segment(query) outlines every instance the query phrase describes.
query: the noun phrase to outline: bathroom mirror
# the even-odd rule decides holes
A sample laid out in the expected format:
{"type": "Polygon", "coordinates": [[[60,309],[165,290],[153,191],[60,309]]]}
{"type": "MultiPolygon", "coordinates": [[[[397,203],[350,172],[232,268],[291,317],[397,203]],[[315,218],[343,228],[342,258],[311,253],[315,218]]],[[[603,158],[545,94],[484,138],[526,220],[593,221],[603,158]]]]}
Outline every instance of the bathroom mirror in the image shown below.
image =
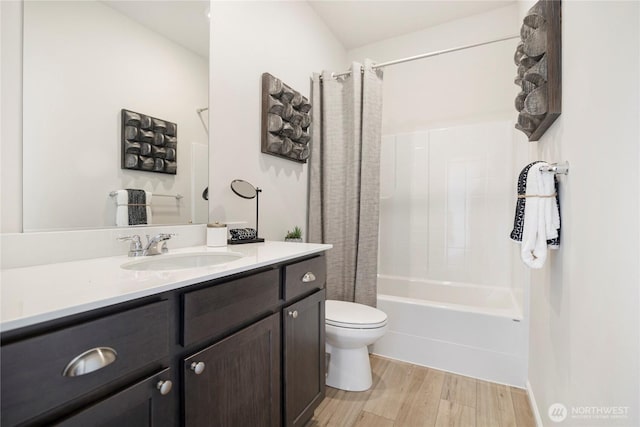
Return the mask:
{"type": "Polygon", "coordinates": [[[200,223],[208,223],[208,204],[204,191],[208,185],[208,48],[209,40],[208,1],[60,1],[24,1],[23,51],[23,231],[111,227],[116,225],[116,198],[109,195],[121,189],[140,189],[151,192],[152,225],[200,223]],[[121,109],[134,111],[177,124],[177,172],[174,176],[121,168],[121,109]]]}
{"type": "Polygon", "coordinates": [[[236,179],[231,182],[231,188],[234,193],[239,196],[246,199],[252,199],[256,197],[257,191],[255,187],[247,181],[236,179]]]}

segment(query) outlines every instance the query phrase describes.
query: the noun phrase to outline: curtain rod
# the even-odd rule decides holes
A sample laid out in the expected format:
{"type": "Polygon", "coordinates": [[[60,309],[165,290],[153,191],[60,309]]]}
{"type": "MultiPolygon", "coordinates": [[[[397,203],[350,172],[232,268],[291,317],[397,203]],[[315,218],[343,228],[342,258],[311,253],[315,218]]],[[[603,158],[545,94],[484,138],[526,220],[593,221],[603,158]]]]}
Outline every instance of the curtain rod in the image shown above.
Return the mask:
{"type": "MultiPolygon", "coordinates": [[[[422,54],[396,60],[379,63],[372,66],[373,69],[376,69],[411,61],[427,58],[444,54],[481,46],[499,42],[518,38],[519,39],[521,35],[514,35],[489,41],[468,45],[461,46],[443,50],[422,54]]],[[[345,76],[351,74],[351,70],[339,73],[332,73],[332,77],[336,77],[345,76]]]]}

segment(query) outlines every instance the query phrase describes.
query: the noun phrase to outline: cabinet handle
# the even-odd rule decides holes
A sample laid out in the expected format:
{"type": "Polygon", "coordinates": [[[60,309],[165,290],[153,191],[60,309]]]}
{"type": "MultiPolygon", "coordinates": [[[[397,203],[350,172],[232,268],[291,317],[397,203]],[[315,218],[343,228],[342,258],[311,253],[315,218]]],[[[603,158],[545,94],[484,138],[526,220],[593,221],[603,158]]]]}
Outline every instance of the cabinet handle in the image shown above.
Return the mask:
{"type": "Polygon", "coordinates": [[[205,367],[205,363],[203,362],[192,362],[190,366],[190,369],[197,375],[199,375],[204,371],[205,367]]]}
{"type": "Polygon", "coordinates": [[[294,318],[295,320],[298,316],[298,311],[296,310],[292,311],[289,311],[288,314],[289,316],[294,318]]]}
{"type": "Polygon", "coordinates": [[[97,347],[86,351],[72,359],[66,366],[63,371],[62,375],[66,377],[74,377],[88,374],[101,369],[109,365],[115,361],[117,357],[117,353],[113,348],[107,347],[97,347]]]}
{"type": "Polygon", "coordinates": [[[316,276],[311,272],[306,272],[302,278],[302,282],[304,283],[307,283],[312,282],[316,280],[316,276]]]}
{"type": "Polygon", "coordinates": [[[161,395],[168,395],[172,388],[172,381],[168,380],[162,381],[162,380],[158,382],[156,386],[158,390],[159,390],[161,395]]]}

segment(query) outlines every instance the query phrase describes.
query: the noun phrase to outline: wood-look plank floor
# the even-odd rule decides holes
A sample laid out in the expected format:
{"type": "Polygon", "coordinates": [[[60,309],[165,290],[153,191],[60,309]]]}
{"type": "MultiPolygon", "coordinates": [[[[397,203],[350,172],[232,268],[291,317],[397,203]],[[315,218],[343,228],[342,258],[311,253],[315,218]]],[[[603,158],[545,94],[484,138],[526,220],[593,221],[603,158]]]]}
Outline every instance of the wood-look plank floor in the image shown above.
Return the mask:
{"type": "Polygon", "coordinates": [[[325,398],[306,427],[431,427],[456,426],[485,427],[534,427],[535,423],[526,394],[523,390],[380,357],[372,355],[373,388],[364,392],[348,392],[328,387],[325,398]]]}

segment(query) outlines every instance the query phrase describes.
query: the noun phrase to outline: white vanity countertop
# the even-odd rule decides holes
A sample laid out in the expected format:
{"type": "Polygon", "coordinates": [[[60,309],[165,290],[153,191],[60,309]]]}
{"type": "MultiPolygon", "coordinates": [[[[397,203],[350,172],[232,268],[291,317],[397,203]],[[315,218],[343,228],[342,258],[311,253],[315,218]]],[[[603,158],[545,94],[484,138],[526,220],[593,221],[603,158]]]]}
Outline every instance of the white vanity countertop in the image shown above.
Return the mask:
{"type": "Polygon", "coordinates": [[[122,269],[120,265],[140,258],[130,258],[126,255],[2,270],[0,285],[1,306],[0,315],[0,331],[6,331],[131,300],[246,271],[272,264],[329,250],[333,245],[319,244],[276,242],[255,243],[257,244],[230,245],[225,248],[211,248],[203,246],[171,250],[170,255],[194,252],[240,252],[243,257],[225,264],[170,271],[135,271],[122,269]]]}

